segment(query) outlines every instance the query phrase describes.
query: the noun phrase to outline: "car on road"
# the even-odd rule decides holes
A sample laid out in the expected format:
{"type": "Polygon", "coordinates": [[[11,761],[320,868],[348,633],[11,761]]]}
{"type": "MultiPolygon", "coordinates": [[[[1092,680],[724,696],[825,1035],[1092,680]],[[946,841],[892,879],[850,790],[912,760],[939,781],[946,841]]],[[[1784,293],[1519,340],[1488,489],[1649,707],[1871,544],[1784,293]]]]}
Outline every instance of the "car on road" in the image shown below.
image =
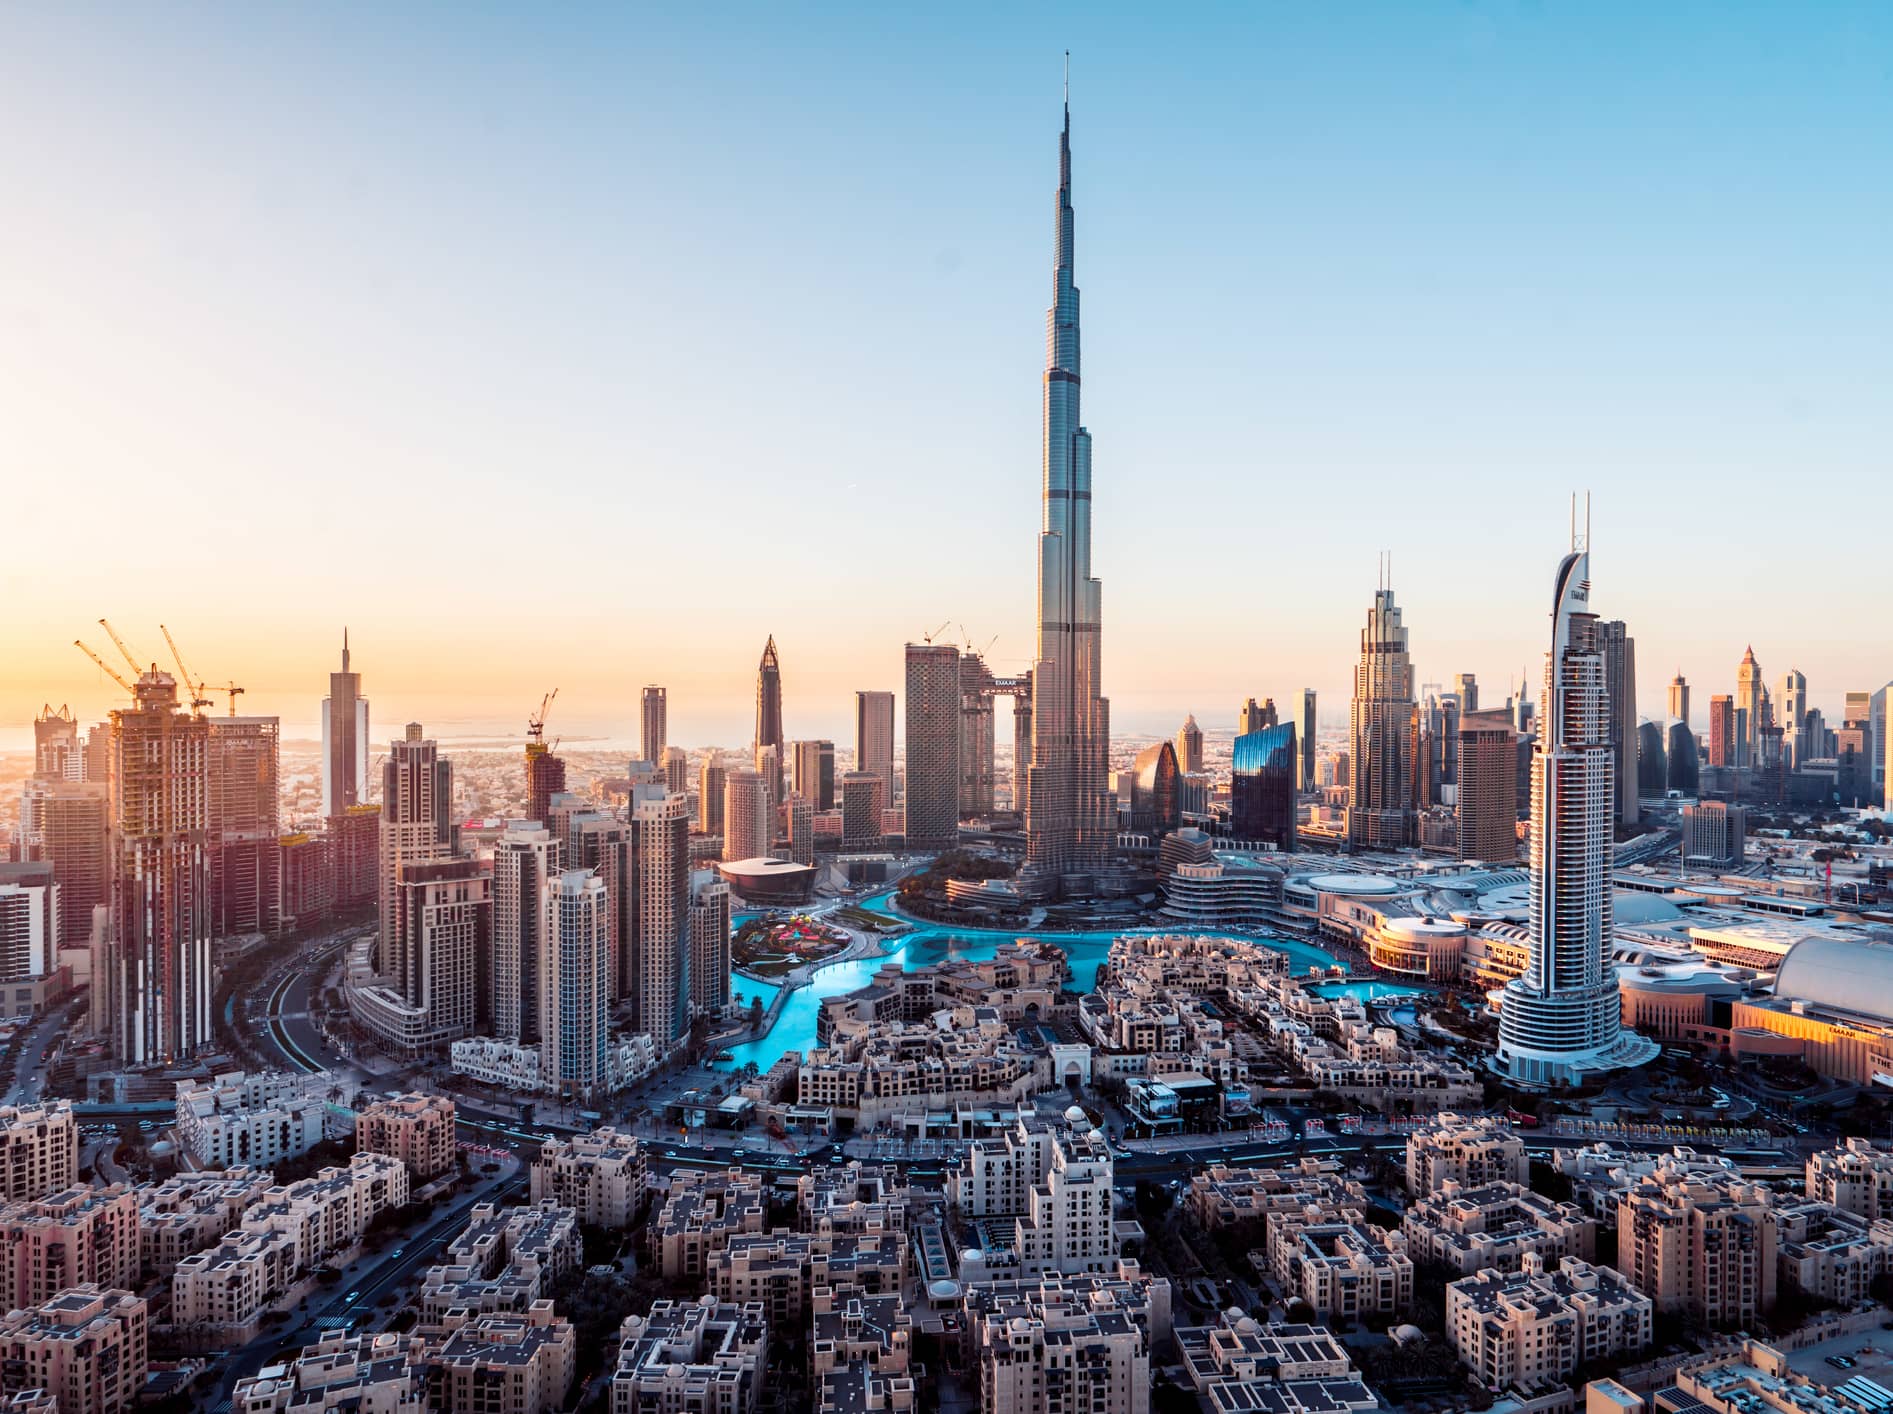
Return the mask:
{"type": "Polygon", "coordinates": [[[359,1298],[360,1294],[359,1290],[351,1290],[344,1298],[344,1305],[353,1305],[359,1298]]]}
{"type": "Polygon", "coordinates": [[[391,1260],[400,1258],[404,1255],[405,1247],[397,1247],[391,1254],[391,1260]]]}
{"type": "Polygon", "coordinates": [[[1849,1369],[1854,1367],[1856,1362],[1853,1358],[1841,1355],[1825,1357],[1827,1363],[1838,1369],[1849,1369]]]}

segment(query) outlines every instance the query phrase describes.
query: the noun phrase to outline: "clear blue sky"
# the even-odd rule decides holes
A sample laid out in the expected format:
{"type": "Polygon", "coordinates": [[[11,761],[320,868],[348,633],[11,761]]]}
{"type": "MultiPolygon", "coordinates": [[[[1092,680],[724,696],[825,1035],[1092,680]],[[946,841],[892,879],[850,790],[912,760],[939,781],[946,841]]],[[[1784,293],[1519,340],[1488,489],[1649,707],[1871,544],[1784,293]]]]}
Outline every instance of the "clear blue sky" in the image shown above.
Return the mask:
{"type": "Polygon", "coordinates": [[[1030,657],[1042,367],[1062,50],[1071,49],[1087,420],[1096,440],[1096,566],[1105,583],[1106,685],[1123,729],[1228,723],[1240,698],[1315,686],[1339,708],[1382,547],[1389,549],[1423,680],[1537,672],[1570,488],[1594,491],[1596,603],[1637,635],[1645,712],[1680,665],[1704,714],[1752,639],[1770,684],[1796,662],[1821,706],[1893,676],[1887,569],[1893,474],[1893,5],[1042,7],[13,6],[0,17],[0,475],[21,525],[0,565],[0,714],[16,722],[47,696],[93,713],[110,701],[68,642],[108,612],[148,651],[166,618],[212,677],[249,678],[248,707],[309,721],[345,618],[379,714],[516,718],[555,682],[571,725],[630,726],[640,682],[671,682],[676,736],[746,740],[755,656],[771,631],[783,647],[790,734],[846,734],[853,688],[898,685],[900,643],[951,619],[1010,668],[1030,657]]]}

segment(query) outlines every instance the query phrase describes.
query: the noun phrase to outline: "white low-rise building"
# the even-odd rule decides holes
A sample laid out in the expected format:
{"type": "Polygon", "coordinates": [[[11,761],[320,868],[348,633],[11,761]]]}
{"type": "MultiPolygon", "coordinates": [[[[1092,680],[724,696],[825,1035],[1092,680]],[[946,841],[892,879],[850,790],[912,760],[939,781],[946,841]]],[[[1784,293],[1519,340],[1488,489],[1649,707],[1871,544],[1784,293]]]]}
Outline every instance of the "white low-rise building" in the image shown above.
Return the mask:
{"type": "Polygon", "coordinates": [[[315,1080],[278,1073],[245,1074],[240,1072],[216,1076],[207,1083],[178,1082],[175,1128],[184,1147],[201,1166],[220,1169],[246,1165],[266,1167],[308,1151],[324,1138],[326,1076],[315,1080]]]}
{"type": "MultiPolygon", "coordinates": [[[[450,1068],[456,1073],[497,1088],[530,1093],[557,1093],[559,1088],[544,1065],[540,1047],[489,1037],[474,1037],[454,1041],[450,1047],[450,1068]]],[[[603,1089],[608,1093],[619,1091],[652,1073],[659,1059],[650,1035],[641,1033],[614,1033],[607,1041],[603,1089]]]]}
{"type": "Polygon", "coordinates": [[[1452,1282],[1447,1287],[1446,1330],[1452,1346],[1477,1379],[1492,1390],[1514,1387],[1527,1392],[1560,1382],[1581,1364],[1637,1354],[1651,1343],[1654,1304],[1614,1270],[1568,1258],[1553,1272],[1535,1256],[1528,1255],[1522,1268],[1514,1273],[1485,1272],[1452,1282]]]}

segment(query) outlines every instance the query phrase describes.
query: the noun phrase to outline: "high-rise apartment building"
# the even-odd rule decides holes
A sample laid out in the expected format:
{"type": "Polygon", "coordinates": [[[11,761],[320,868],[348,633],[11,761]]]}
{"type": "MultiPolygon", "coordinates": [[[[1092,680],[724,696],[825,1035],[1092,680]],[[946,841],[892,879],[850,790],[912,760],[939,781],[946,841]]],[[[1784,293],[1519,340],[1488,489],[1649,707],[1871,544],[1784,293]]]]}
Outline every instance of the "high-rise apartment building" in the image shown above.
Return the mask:
{"type": "Polygon", "coordinates": [[[796,864],[812,865],[814,861],[814,810],[812,802],[799,794],[791,793],[782,808],[784,827],[783,837],[787,847],[786,857],[796,864]]]}
{"type": "Polygon", "coordinates": [[[1724,694],[1711,696],[1708,735],[1709,765],[1713,767],[1731,767],[1737,764],[1737,744],[1735,699],[1731,696],[1724,694]]]}
{"type": "Polygon", "coordinates": [[[1797,766],[1806,759],[1805,744],[1802,736],[1808,705],[1806,676],[1797,668],[1791,667],[1783,676],[1780,683],[1781,715],[1780,725],[1783,730],[1791,761],[1797,766]]]}
{"type": "MultiPolygon", "coordinates": [[[[57,949],[80,951],[90,946],[94,909],[110,902],[110,873],[112,850],[109,789],[106,779],[81,783],[51,782],[39,800],[37,858],[53,865],[59,892],[57,949]]],[[[99,765],[109,772],[105,758],[99,765]]]]}
{"type": "Polygon", "coordinates": [[[584,1098],[602,1090],[607,1083],[610,1009],[612,1000],[610,918],[605,881],[589,870],[565,870],[547,884],[543,905],[540,1015],[541,1065],[547,1087],[568,1098],[584,1098]]]}
{"type": "Polygon", "coordinates": [[[1763,704],[1766,694],[1762,671],[1749,645],[1738,668],[1734,708],[1740,728],[1734,743],[1734,766],[1747,767],[1755,764],[1760,730],[1763,723],[1763,704]]]}
{"type": "Polygon", "coordinates": [[[359,805],[327,820],[327,835],[332,872],[334,905],[338,908],[355,908],[375,902],[379,898],[381,813],[379,805],[359,805]]]}
{"type": "Polygon", "coordinates": [[[1300,754],[1299,768],[1296,783],[1299,791],[1310,792],[1316,789],[1316,760],[1317,698],[1315,688],[1302,690],[1299,746],[1300,754]]]}
{"type": "Polygon", "coordinates": [[[1668,713],[1670,718],[1688,725],[1690,718],[1690,686],[1679,671],[1669,684],[1668,695],[1668,713]]]}
{"type": "Polygon", "coordinates": [[[493,1035],[516,1043],[531,1044],[539,1041],[541,940],[544,912],[543,895],[550,882],[563,873],[562,843],[537,821],[510,821],[494,845],[492,864],[491,1005],[493,1035]]]}
{"type": "Polygon", "coordinates": [[[77,723],[68,706],[64,705],[56,712],[47,703],[34,721],[35,753],[33,775],[49,780],[81,781],[85,778],[83,752],[79,743],[77,723]]]}
{"type": "Polygon", "coordinates": [[[1636,1288],[1652,1300],[1658,1313],[1684,1313],[1709,1326],[1730,1327],[1759,1320],[1774,1304],[1777,1279],[1777,1231],[1769,1190],[1730,1175],[1725,1178],[1687,1172],[1670,1159],[1663,1159],[1654,1172],[1640,1177],[1618,1200],[1618,1267],[1636,1288]]]}
{"type": "Polygon", "coordinates": [[[1622,1027],[1618,983],[1608,955],[1613,939],[1613,844],[1617,772],[1605,659],[1596,616],[1591,610],[1588,545],[1564,556],[1554,582],[1551,646],[1547,656],[1543,714],[1532,762],[1530,945],[1527,972],[1507,984],[1502,999],[1498,1063],[1516,1084],[1545,1087],[1578,1083],[1586,1076],[1646,1061],[1657,1054],[1657,1045],[1622,1027]]]}
{"type": "Polygon", "coordinates": [[[909,644],[905,648],[906,673],[905,718],[906,839],[908,848],[919,852],[953,849],[958,839],[960,779],[961,703],[959,650],[951,644],[909,644]]]}
{"type": "Polygon", "coordinates": [[[416,982],[417,959],[403,930],[408,916],[400,906],[401,874],[410,864],[443,860],[452,855],[452,764],[439,754],[437,743],[425,738],[420,723],[408,723],[402,739],[392,742],[383,768],[380,831],[380,870],[381,924],[378,970],[403,995],[412,996],[416,982]]]}
{"type": "MultiPolygon", "coordinates": [[[[1047,892],[1068,884],[1084,890],[1091,876],[1109,866],[1115,847],[1116,815],[1108,780],[1109,706],[1101,691],[1101,586],[1091,570],[1092,440],[1080,417],[1080,294],[1075,282],[1075,221],[1072,203],[1069,105],[1061,134],[1053,303],[1047,317],[1047,362],[1043,382],[1042,518],[1038,565],[1038,646],[1032,677],[1032,755],[1025,773],[1026,868],[1030,879],[1047,892]]],[[[909,845],[913,845],[916,814],[909,803],[909,845]]]]}
{"type": "Polygon", "coordinates": [[[625,914],[619,980],[620,990],[633,1001],[632,1030],[647,1032],[661,1054],[686,1034],[692,1013],[692,927],[687,797],[656,786],[635,788],[628,808],[629,854],[626,887],[621,905],[625,914]]]}
{"type": "Polygon", "coordinates": [[[0,1199],[9,1202],[37,1201],[72,1188],[78,1180],[78,1134],[71,1101],[50,1101],[35,1105],[0,1107],[0,1199]]]}
{"type": "Polygon", "coordinates": [[[1460,858],[1498,864],[1511,864],[1517,859],[1517,771],[1518,737],[1509,713],[1503,709],[1463,712],[1459,715],[1458,849],[1460,858]]]}
{"type": "Polygon", "coordinates": [[[1414,695],[1408,636],[1391,588],[1383,586],[1377,590],[1362,635],[1350,712],[1350,800],[1347,816],[1348,838],[1355,848],[1381,849],[1402,847],[1413,843],[1416,831],[1412,772],[1414,695]]]}
{"type": "Polygon", "coordinates": [[[866,690],[856,692],[856,723],[855,766],[857,771],[874,773],[883,781],[883,801],[888,807],[893,804],[896,791],[895,758],[895,695],[890,691],[866,690]]]}
{"type": "Polygon", "coordinates": [[[275,716],[208,716],[210,826],[208,832],[212,880],[212,930],[217,937],[272,932],[277,928],[276,908],[281,830],[280,811],[280,723],[275,716]]]}
{"type": "Polygon", "coordinates": [[[692,1014],[716,1016],[731,1003],[730,941],[732,916],[731,891],[715,870],[695,870],[689,875],[690,907],[689,919],[690,953],[689,969],[692,1014]]]}
{"type": "Polygon", "coordinates": [[[134,706],[111,712],[110,801],[112,825],[111,920],[104,978],[94,977],[104,1016],[111,1018],[114,1056],[126,1064],[180,1061],[212,1043],[212,902],[210,848],[209,724],[202,715],[180,713],[175,679],[154,667],[141,674],[134,688],[134,706]]]}
{"type": "Polygon", "coordinates": [[[0,861],[0,982],[13,982],[44,975],[56,965],[56,943],[60,902],[55,866],[43,861],[17,863],[0,861]]]}
{"type": "Polygon", "coordinates": [[[774,840],[774,806],[768,783],[760,771],[737,769],[725,773],[722,858],[726,863],[769,856],[774,840]]]}
{"type": "Polygon", "coordinates": [[[798,740],[792,744],[792,792],[808,800],[814,809],[824,811],[833,809],[835,804],[835,745],[830,740],[798,740]]]}
{"type": "Polygon", "coordinates": [[[548,816],[551,799],[566,790],[567,776],[565,759],[554,754],[541,737],[533,737],[525,747],[526,813],[524,818],[543,822],[548,816]]]}
{"type": "Polygon", "coordinates": [[[1291,721],[1236,737],[1232,750],[1230,832],[1239,841],[1266,844],[1287,854],[1295,849],[1297,820],[1296,777],[1300,764],[1295,725],[1291,721]]]}
{"type": "Polygon", "coordinates": [[[1746,809],[1720,801],[1704,801],[1682,808],[1680,852],[1685,866],[1716,869],[1738,868],[1744,863],[1746,834],[1746,809]]]}
{"type": "Polygon", "coordinates": [[[1454,691],[1459,700],[1462,714],[1479,711],[1478,686],[1475,673],[1462,673],[1455,676],[1454,691]]]}
{"type": "MultiPolygon", "coordinates": [[[[586,870],[596,873],[606,886],[611,985],[616,989],[628,972],[624,956],[630,924],[630,825],[614,811],[589,807],[582,798],[569,793],[553,800],[551,831],[562,843],[562,863],[565,870],[586,870]]],[[[633,763],[632,801],[642,791],[663,790],[653,779],[638,779],[637,764],[633,763]]]]}
{"type": "Polygon", "coordinates": [[[1633,826],[1639,818],[1637,778],[1637,720],[1634,640],[1622,621],[1612,620],[1599,623],[1599,642],[1604,655],[1610,716],[1610,739],[1617,765],[1616,795],[1618,824],[1623,827],[1633,826]]]}
{"type": "Polygon", "coordinates": [[[883,778],[876,772],[862,770],[845,773],[842,778],[840,792],[843,821],[842,846],[844,852],[877,848],[882,840],[881,817],[885,799],[883,778]]]}
{"type": "Polygon", "coordinates": [[[361,695],[361,675],[351,670],[347,629],[343,636],[341,670],[330,674],[330,691],[321,704],[322,742],[322,813],[326,816],[338,815],[367,800],[369,763],[369,701],[361,695]]]}
{"type": "Polygon", "coordinates": [[[641,714],[640,759],[654,763],[661,762],[668,744],[667,729],[667,690],[664,686],[648,685],[643,688],[641,699],[641,714]]]}
{"type": "Polygon", "coordinates": [[[663,773],[667,791],[688,796],[689,790],[688,754],[682,749],[674,746],[666,746],[658,763],[663,773]]]}
{"type": "Polygon", "coordinates": [[[396,969],[383,968],[381,982],[350,993],[355,1017],[398,1055],[412,1056],[445,1048],[451,1041],[472,1034],[489,1008],[493,878],[477,860],[444,856],[403,861],[390,895],[396,919],[384,919],[384,935],[399,938],[396,969]]]}
{"type": "Polygon", "coordinates": [[[757,755],[758,769],[762,769],[762,752],[773,747],[774,756],[768,783],[773,801],[780,802],[784,796],[783,767],[785,755],[781,677],[778,655],[773,636],[769,636],[758,668],[756,725],[754,744],[757,755]]]}
{"type": "Polygon", "coordinates": [[[699,769],[699,787],[698,828],[700,833],[713,836],[723,835],[725,828],[726,769],[717,753],[707,752],[699,769]]]}

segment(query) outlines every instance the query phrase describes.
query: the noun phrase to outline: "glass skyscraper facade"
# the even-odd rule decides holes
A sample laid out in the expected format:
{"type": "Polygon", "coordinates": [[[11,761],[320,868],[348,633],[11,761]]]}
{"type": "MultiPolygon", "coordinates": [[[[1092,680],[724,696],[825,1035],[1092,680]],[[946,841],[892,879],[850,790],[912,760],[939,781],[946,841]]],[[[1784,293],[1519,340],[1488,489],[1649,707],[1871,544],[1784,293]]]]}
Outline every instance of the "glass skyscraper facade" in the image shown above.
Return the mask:
{"type": "Polygon", "coordinates": [[[1231,807],[1231,834],[1238,840],[1268,843],[1285,852],[1294,850],[1296,837],[1298,748],[1296,725],[1291,721],[1236,737],[1232,750],[1231,807]]]}

